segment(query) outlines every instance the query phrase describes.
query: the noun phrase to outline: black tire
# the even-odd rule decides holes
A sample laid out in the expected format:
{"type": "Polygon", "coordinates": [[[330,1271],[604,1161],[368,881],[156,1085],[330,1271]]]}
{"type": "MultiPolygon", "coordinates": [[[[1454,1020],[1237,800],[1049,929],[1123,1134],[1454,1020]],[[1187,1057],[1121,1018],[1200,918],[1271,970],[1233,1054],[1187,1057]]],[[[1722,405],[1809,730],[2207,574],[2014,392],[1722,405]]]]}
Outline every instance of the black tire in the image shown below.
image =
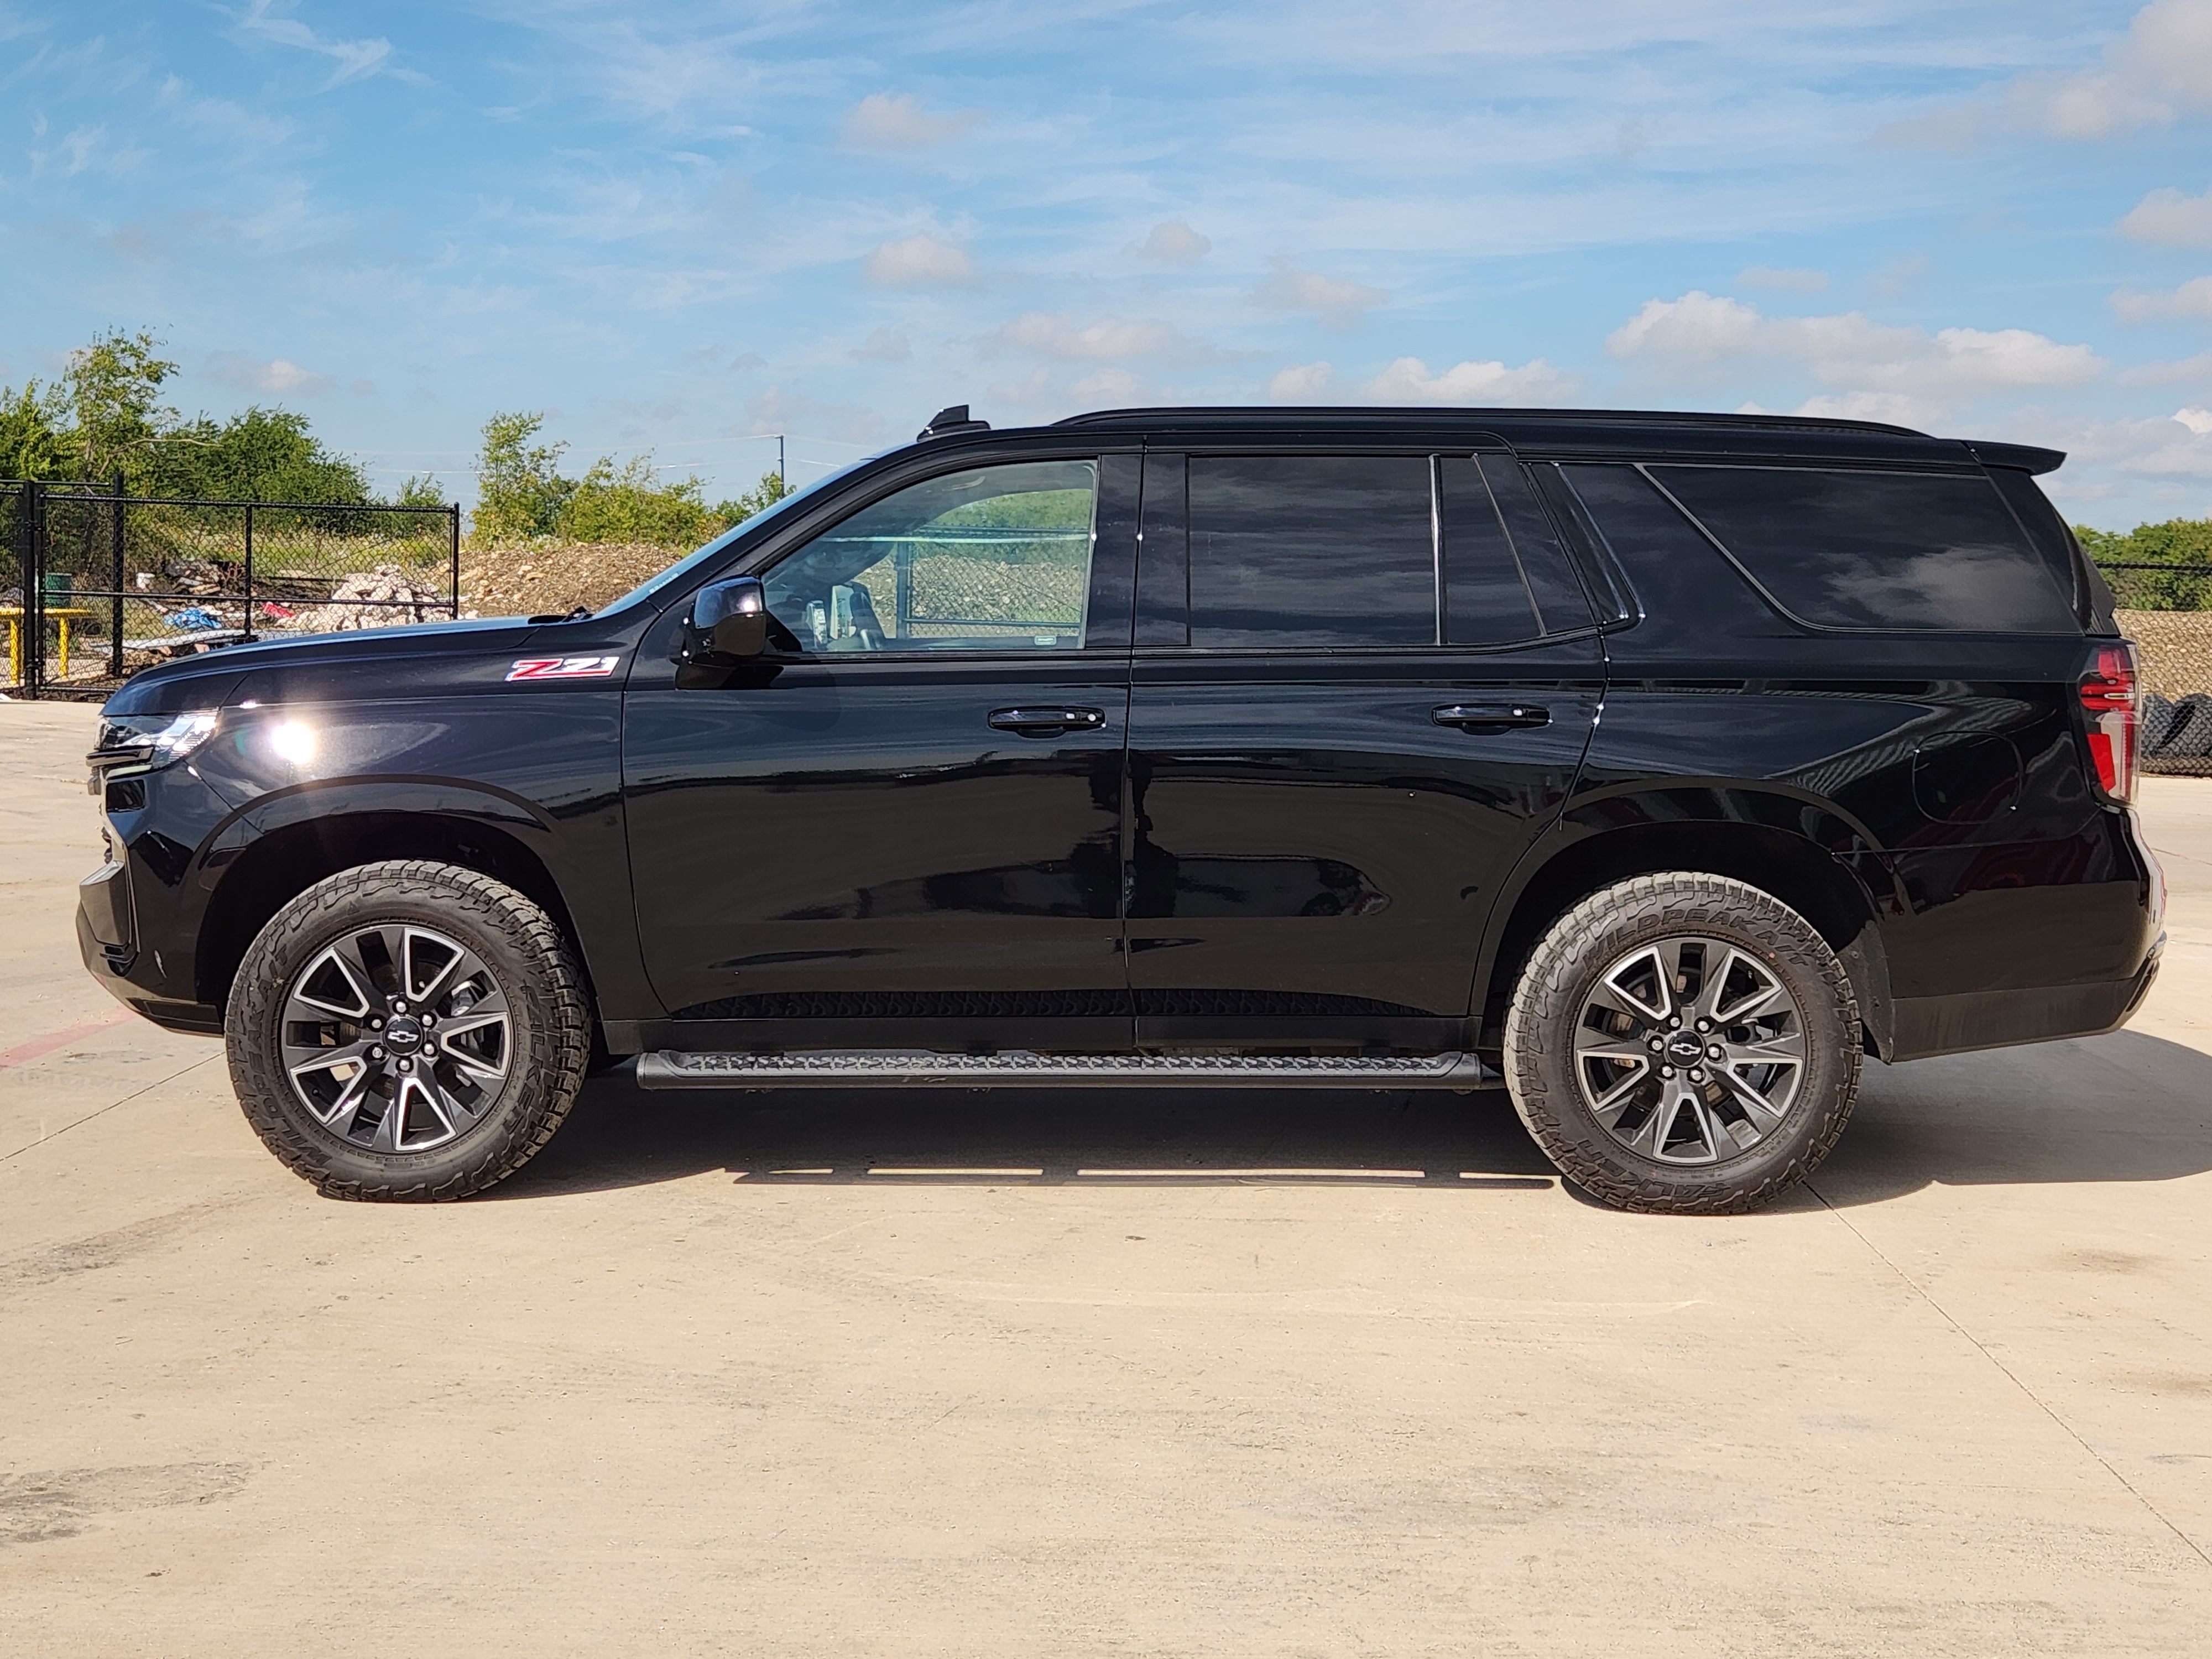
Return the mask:
{"type": "MultiPolygon", "coordinates": [[[[281,908],[250,945],[233,986],[226,1018],[227,1053],[234,1086],[248,1121],[274,1155],[327,1196],[353,1200],[434,1201],[459,1198],[505,1179],[547,1143],[570,1108],[583,1079],[592,1028],[579,965],[544,910],[515,889],[473,871],[438,862],[392,860],[356,866],[319,882],[281,908]],[[459,1108],[434,1117],[431,1129],[450,1137],[424,1150],[379,1150],[335,1127],[309,1107],[288,1066],[284,1046],[301,1028],[287,1024],[313,967],[346,940],[370,938],[379,927],[421,930],[401,939],[434,938],[474,954],[502,1006],[496,1083],[463,1079],[478,1114],[462,1128],[459,1108]]],[[[358,1046],[372,1040],[364,1023],[356,1030],[333,1023],[330,1029],[358,1046]]],[[[403,1090],[396,1136],[405,1139],[410,1109],[403,1090]]],[[[424,1078],[439,1064],[434,1040],[425,1044],[424,1078]]],[[[461,1024],[477,1000],[474,996],[447,1021],[461,1024]]],[[[356,1126],[376,1107],[363,1091],[367,1108],[346,1121],[356,1126]]],[[[390,986],[360,995],[365,1012],[390,986]]],[[[380,1068],[398,1064],[379,1048],[380,1068]]]]}
{"type": "MultiPolygon", "coordinates": [[[[1811,1174],[1843,1133],[1856,1098],[1861,1070],[1861,1027],[1853,989],[1832,951],[1805,918],[1772,896],[1735,879],[1674,871],[1634,878],[1589,896],[1558,920],[1534,949],[1516,985],[1505,1026],[1504,1066],[1515,1108],[1543,1152],[1570,1182],[1605,1203],[1630,1212],[1733,1214],[1756,1208],[1811,1174]],[[1589,1059],[1577,1053],[1577,1030],[1629,1048],[1665,1046],[1680,1012],[1640,1024],[1603,1006],[1602,977],[1627,971],[1640,952],[1676,950],[1679,963],[1704,964],[1710,946],[1685,956],[1679,942],[1696,937],[1742,951],[1742,971],[1756,981],[1762,974],[1786,992],[1802,1056],[1786,1108],[1753,1145],[1739,1148],[1737,1138],[1759,1130],[1734,1093],[1704,1059],[1680,1062],[1682,1083],[1661,1084],[1656,1048],[1639,1084],[1628,1060],[1589,1059]],[[1711,1124],[1728,1111],[1742,1120],[1686,1144],[1692,1162],[1664,1160],[1632,1147],[1620,1128],[1637,1109],[1624,1107],[1610,1129],[1592,1101],[1603,1101],[1591,1068],[1601,1080],[1617,1078],[1660,1101],[1641,1121],[1654,1142],[1667,1135],[1668,1089],[1688,1091],[1688,1079],[1705,1077],[1698,1095],[1717,1103],[1710,1116],[1683,1095],[1684,1121],[1711,1124]],[[1635,1032],[1633,1041],[1607,1036],[1608,1028],[1635,1032]]],[[[1684,1010],[1682,975],[1656,1005],[1684,1010]]],[[[1788,1075],[1786,1064],[1755,1076],[1788,1075]]]]}

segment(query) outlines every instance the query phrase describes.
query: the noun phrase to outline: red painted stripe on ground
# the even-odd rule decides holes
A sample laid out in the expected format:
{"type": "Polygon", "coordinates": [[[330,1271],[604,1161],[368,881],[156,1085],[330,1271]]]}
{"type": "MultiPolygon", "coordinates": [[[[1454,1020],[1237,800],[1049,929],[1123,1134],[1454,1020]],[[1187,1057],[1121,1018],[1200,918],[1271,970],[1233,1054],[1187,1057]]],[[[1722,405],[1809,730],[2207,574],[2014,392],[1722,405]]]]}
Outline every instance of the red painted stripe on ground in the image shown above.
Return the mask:
{"type": "Polygon", "coordinates": [[[20,1066],[83,1038],[95,1035],[133,1017],[131,1010],[118,1007],[106,1015],[59,1031],[35,1037],[0,1053],[0,1071],[20,1066]]]}

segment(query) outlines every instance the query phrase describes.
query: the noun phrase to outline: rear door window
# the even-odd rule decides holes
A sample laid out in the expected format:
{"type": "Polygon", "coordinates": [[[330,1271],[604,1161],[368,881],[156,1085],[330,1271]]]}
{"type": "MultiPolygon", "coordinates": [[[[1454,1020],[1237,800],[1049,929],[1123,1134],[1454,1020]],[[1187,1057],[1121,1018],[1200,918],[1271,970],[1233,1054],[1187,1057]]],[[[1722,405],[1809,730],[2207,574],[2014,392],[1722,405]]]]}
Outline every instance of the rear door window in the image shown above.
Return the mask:
{"type": "Polygon", "coordinates": [[[1856,471],[1666,465],[1648,471],[1785,614],[1813,626],[1847,629],[2078,632],[2070,590],[2062,591],[1987,477],[1856,471]]]}
{"type": "Polygon", "coordinates": [[[1188,471],[1190,643],[1195,647],[1303,649],[1432,645],[1436,641],[1436,577],[1428,458],[1422,456],[1193,456],[1188,471]]]}

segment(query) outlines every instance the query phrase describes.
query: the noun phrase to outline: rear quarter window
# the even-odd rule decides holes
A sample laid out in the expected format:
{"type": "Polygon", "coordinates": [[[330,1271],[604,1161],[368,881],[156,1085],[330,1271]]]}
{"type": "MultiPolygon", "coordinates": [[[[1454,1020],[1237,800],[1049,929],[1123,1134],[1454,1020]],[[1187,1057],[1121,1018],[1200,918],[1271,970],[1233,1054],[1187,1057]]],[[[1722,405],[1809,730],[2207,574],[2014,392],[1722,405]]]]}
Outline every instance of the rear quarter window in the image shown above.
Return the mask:
{"type": "Polygon", "coordinates": [[[1821,628],[1871,630],[2079,633],[2070,586],[2062,590],[2048,559],[2033,545],[1987,476],[1808,469],[1659,465],[1647,471],[1779,608],[1796,620],[1821,628]]]}

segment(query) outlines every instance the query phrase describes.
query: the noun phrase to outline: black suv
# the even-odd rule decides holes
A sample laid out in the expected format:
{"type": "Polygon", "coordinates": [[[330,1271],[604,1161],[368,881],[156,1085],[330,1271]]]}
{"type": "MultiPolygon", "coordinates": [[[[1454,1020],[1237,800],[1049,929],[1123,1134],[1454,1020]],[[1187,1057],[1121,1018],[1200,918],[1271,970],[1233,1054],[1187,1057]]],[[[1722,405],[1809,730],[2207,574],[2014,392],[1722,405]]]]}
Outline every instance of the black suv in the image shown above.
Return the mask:
{"type": "Polygon", "coordinates": [[[903,447],[785,501],[594,615],[483,621],[241,647],[142,673],[112,699],[93,765],[112,860],[83,884],[78,930],[88,968],[128,1005],[170,1029],[223,1034],[245,1111],[276,1155],[333,1196],[447,1199],[499,1181],[546,1142],[592,1066],[633,1054],[645,1088],[985,1085],[1506,1088],[1544,1152],[1584,1190],[1626,1208],[1710,1212],[1755,1206],[1812,1170],[1844,1127],[1866,1053],[1890,1060],[2112,1030],[2145,995],[2160,945],[2161,883],[2132,817],[2136,668],[2100,581],[2034,482],[2061,454],[1838,420],[1529,410],[1146,409],[995,433],[955,408],[903,447]]]}

